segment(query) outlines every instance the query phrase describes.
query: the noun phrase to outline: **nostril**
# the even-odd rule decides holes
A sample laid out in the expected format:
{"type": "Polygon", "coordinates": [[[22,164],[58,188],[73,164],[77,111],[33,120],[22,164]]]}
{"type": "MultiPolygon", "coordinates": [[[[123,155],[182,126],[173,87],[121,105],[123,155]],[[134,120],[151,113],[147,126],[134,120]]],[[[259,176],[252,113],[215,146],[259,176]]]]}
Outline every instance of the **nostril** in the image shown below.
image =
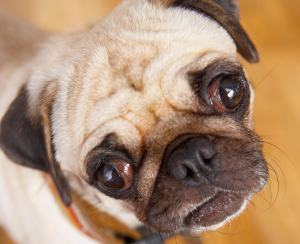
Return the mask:
{"type": "Polygon", "coordinates": [[[213,144],[208,138],[202,137],[194,137],[182,142],[174,149],[168,154],[168,158],[164,158],[164,166],[167,173],[171,178],[178,180],[183,181],[189,184],[202,184],[208,180],[206,179],[213,180],[215,174],[219,169],[219,162],[218,158],[217,153],[213,144]]]}
{"type": "Polygon", "coordinates": [[[219,160],[217,154],[216,154],[211,157],[212,158],[207,159],[203,159],[202,164],[203,162],[203,169],[207,170],[206,171],[206,173],[210,173],[217,172],[219,169],[219,160]]]}
{"type": "Polygon", "coordinates": [[[208,166],[210,169],[212,167],[211,163],[211,159],[203,159],[203,161],[204,165],[208,166]]]}
{"type": "Polygon", "coordinates": [[[176,179],[179,180],[186,178],[189,173],[190,175],[190,170],[183,165],[181,165],[183,164],[179,165],[172,170],[169,170],[168,174],[172,176],[176,179]]]}
{"type": "Polygon", "coordinates": [[[197,163],[191,162],[193,161],[189,159],[184,152],[179,153],[183,151],[178,151],[172,155],[168,163],[167,172],[170,176],[177,180],[181,180],[186,178],[193,177],[200,171],[200,167],[198,167],[197,163]]]}

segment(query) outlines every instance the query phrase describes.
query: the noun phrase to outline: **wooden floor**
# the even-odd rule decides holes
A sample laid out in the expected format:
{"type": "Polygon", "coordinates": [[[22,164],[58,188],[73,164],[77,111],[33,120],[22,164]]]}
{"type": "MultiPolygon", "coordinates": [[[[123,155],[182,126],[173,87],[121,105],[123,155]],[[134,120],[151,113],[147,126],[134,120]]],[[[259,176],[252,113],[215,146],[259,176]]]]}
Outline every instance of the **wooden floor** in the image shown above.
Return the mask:
{"type": "MultiPolygon", "coordinates": [[[[271,179],[268,186],[262,193],[255,197],[243,215],[226,227],[215,233],[205,233],[202,238],[205,244],[286,244],[300,244],[300,95],[300,0],[240,0],[241,14],[241,20],[244,27],[248,32],[256,44],[260,54],[261,60],[259,64],[251,65],[245,63],[246,69],[254,84],[256,92],[255,112],[254,114],[256,129],[265,142],[264,150],[265,156],[269,163],[271,179]]],[[[0,0],[0,7],[25,18],[44,28],[54,31],[61,30],[67,27],[72,26],[88,18],[105,14],[117,4],[120,0],[21,0],[0,0]]],[[[0,243],[7,244],[3,239],[0,243]]]]}

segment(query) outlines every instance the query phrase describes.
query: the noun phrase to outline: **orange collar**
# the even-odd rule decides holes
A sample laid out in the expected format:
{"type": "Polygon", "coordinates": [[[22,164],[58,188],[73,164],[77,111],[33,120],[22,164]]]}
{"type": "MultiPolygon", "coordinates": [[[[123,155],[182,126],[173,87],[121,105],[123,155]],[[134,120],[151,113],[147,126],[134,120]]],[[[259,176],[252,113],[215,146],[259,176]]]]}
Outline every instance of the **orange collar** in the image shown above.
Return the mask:
{"type": "Polygon", "coordinates": [[[135,240],[141,239],[141,235],[138,231],[130,229],[128,227],[121,223],[116,219],[110,216],[106,213],[101,213],[101,219],[103,219],[103,226],[95,231],[89,224],[81,213],[78,206],[74,202],[70,207],[66,207],[61,200],[58,193],[55,185],[51,178],[48,174],[43,173],[43,176],[46,180],[50,188],[62,211],[67,217],[72,224],[79,230],[88,236],[102,243],[107,244],[125,244],[122,238],[118,238],[114,236],[123,236],[124,232],[128,229],[129,237],[135,240]]]}

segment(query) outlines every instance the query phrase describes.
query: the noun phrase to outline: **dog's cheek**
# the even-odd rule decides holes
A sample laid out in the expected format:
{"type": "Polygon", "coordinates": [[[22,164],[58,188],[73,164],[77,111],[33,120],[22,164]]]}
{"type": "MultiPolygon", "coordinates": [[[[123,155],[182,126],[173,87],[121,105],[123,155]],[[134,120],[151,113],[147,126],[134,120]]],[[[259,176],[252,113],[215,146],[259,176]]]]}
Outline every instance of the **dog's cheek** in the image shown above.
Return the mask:
{"type": "Polygon", "coordinates": [[[143,163],[142,167],[141,167],[138,175],[137,188],[136,209],[136,214],[138,219],[144,222],[147,217],[146,212],[145,214],[145,209],[152,194],[152,193],[157,175],[160,167],[160,163],[162,159],[162,153],[159,153],[160,157],[158,158],[157,159],[157,155],[149,155],[149,157],[147,157],[143,163]],[[153,158],[150,157],[153,156],[153,158]]]}
{"type": "Polygon", "coordinates": [[[220,163],[220,170],[216,175],[214,180],[214,184],[219,187],[230,190],[239,191],[243,191],[255,193],[259,192],[265,184],[268,178],[268,170],[266,162],[261,152],[262,147],[262,143],[259,141],[248,141],[238,140],[230,138],[216,138],[214,142],[219,155],[220,163]]]}

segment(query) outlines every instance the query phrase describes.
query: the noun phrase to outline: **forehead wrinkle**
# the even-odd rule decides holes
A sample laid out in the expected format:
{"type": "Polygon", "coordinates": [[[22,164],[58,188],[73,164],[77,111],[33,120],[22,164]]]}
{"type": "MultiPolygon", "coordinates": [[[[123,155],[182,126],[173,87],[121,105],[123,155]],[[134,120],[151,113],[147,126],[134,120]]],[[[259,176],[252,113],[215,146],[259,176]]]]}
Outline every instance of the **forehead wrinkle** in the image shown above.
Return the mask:
{"type": "MultiPolygon", "coordinates": [[[[134,113],[134,112],[129,110],[128,113],[127,113],[124,115],[120,117],[129,123],[138,131],[141,143],[140,147],[139,145],[140,151],[136,152],[133,149],[126,145],[124,145],[127,150],[131,153],[131,155],[136,157],[137,158],[141,155],[143,154],[142,147],[143,149],[143,139],[145,136],[145,132],[134,123],[128,118],[126,118],[126,115],[127,115],[131,112],[134,113]]],[[[139,116],[138,114],[135,115],[139,116]]]]}
{"type": "MultiPolygon", "coordinates": [[[[117,138],[118,138],[117,143],[119,143],[127,149],[133,150],[139,154],[141,150],[139,150],[142,146],[142,137],[141,137],[138,129],[129,121],[121,117],[118,117],[113,120],[110,120],[100,126],[95,130],[86,138],[84,143],[80,147],[79,158],[81,173],[85,174],[85,159],[87,155],[91,152],[91,150],[100,145],[107,135],[112,133],[116,134],[117,138]],[[131,136],[126,136],[129,130],[131,136]]],[[[138,158],[140,155],[132,154],[138,158]]]]}
{"type": "Polygon", "coordinates": [[[129,112],[124,115],[121,117],[133,124],[140,133],[140,134],[143,138],[149,130],[153,125],[155,120],[155,117],[154,116],[150,116],[148,115],[152,115],[148,113],[144,115],[143,113],[143,115],[134,111],[130,109],[127,111],[129,112]]]}
{"type": "MultiPolygon", "coordinates": [[[[110,117],[102,121],[101,120],[101,124],[95,125],[93,130],[86,134],[82,142],[80,147],[82,147],[91,136],[92,135],[100,128],[104,125],[110,122],[121,118],[129,123],[139,132],[141,138],[146,134],[149,129],[154,124],[148,122],[152,120],[154,121],[155,117],[150,115],[152,114],[147,110],[148,109],[144,110],[144,106],[140,107],[133,106],[136,104],[142,104],[143,102],[136,101],[134,98],[134,102],[130,101],[128,101],[127,105],[124,110],[122,114],[117,114],[116,116],[110,117]],[[136,121],[138,122],[134,123],[134,118],[130,118],[131,113],[135,115],[139,118],[142,120],[140,121],[136,121]],[[139,122],[144,125],[149,124],[143,130],[141,126],[138,126],[139,122]],[[151,118],[153,119],[148,119],[151,118]]],[[[92,109],[93,110],[95,105],[90,107],[87,113],[88,114],[90,114],[92,109]]],[[[87,124],[88,117],[88,115],[85,119],[87,124]]]]}
{"type": "Polygon", "coordinates": [[[91,136],[100,128],[108,123],[108,122],[113,121],[120,118],[125,119],[121,116],[123,115],[119,116],[118,116],[111,118],[108,119],[103,121],[103,123],[102,123],[93,130],[87,134],[80,145],[81,149],[82,147],[91,136]]]}

